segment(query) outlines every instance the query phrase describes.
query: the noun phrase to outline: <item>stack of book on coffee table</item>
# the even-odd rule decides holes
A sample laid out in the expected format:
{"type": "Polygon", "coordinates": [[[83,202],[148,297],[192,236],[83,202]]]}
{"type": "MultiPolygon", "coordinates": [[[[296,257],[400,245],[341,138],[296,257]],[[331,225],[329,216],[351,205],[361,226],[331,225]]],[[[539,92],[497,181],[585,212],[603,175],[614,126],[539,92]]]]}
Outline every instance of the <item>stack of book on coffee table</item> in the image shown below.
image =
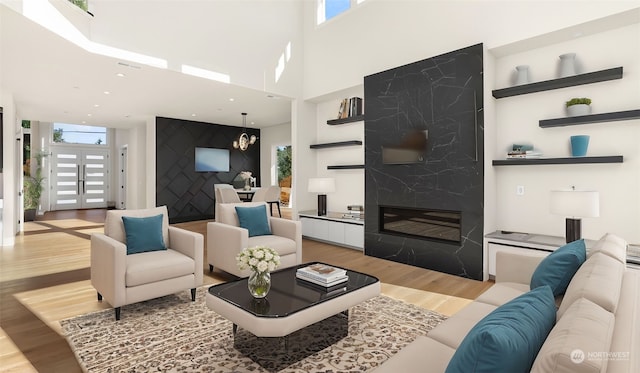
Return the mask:
{"type": "Polygon", "coordinates": [[[323,264],[316,263],[308,266],[297,269],[296,276],[299,279],[310,282],[314,284],[326,287],[331,287],[342,283],[348,281],[348,276],[345,269],[338,268],[323,264]]]}

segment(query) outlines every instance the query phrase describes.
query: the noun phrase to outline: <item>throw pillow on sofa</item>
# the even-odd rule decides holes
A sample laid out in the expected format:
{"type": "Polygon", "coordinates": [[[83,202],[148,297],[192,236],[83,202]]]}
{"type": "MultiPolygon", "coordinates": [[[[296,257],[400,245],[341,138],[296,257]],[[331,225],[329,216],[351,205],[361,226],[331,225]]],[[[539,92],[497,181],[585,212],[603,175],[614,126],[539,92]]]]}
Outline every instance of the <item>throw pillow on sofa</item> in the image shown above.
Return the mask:
{"type": "Polygon", "coordinates": [[[550,287],[545,285],[532,290],[512,300],[497,308],[481,320],[470,330],[457,349],[447,367],[446,373],[485,373],[507,372],[512,373],[529,372],[539,350],[554,325],[556,317],[556,311],[554,297],[550,287]]]}
{"type": "Polygon", "coordinates": [[[162,233],[163,214],[147,217],[134,217],[122,216],[123,223],[126,236],[126,241],[127,255],[145,252],[164,250],[168,249],[165,245],[162,233]]]}
{"type": "Polygon", "coordinates": [[[542,260],[534,272],[530,282],[530,288],[533,289],[545,285],[550,286],[554,296],[558,296],[564,294],[573,276],[580,267],[586,261],[586,246],[582,239],[567,244],[557,249],[542,260]]]}
{"type": "Polygon", "coordinates": [[[269,224],[266,205],[260,205],[253,207],[242,207],[236,206],[235,208],[239,222],[239,226],[248,230],[248,236],[250,237],[264,235],[272,235],[269,224]]]}

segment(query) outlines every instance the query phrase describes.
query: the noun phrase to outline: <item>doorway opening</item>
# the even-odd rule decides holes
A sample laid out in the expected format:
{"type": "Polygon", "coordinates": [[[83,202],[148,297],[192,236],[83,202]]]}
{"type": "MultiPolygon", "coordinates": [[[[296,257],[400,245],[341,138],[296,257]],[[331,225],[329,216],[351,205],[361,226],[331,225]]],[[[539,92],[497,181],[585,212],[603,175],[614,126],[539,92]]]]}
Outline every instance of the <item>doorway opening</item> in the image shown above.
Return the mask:
{"type": "Polygon", "coordinates": [[[291,207],[291,195],[292,173],[292,148],[290,144],[285,146],[276,146],[276,155],[277,163],[276,161],[278,184],[281,190],[280,197],[281,205],[285,207],[291,207]]]}

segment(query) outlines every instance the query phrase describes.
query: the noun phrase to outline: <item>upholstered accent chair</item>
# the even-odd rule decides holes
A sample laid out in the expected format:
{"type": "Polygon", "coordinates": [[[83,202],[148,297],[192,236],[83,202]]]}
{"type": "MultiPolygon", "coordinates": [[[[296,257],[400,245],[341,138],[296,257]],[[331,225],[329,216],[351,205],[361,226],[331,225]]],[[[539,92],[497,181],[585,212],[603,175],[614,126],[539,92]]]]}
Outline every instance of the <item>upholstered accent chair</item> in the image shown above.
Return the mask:
{"type": "Polygon", "coordinates": [[[190,289],[192,301],[195,301],[195,289],[203,283],[204,238],[202,234],[189,231],[169,225],[166,205],[154,208],[133,210],[107,210],[103,233],[93,233],[91,237],[91,283],[98,293],[98,300],[105,298],[108,303],[115,308],[116,321],[120,319],[120,311],[122,306],[163,296],[190,289]],[[148,238],[156,238],[164,248],[153,247],[148,242],[148,238]],[[151,227],[147,222],[153,220],[151,227]]]}
{"type": "Polygon", "coordinates": [[[266,202],[247,202],[245,203],[223,203],[218,206],[218,215],[215,222],[207,222],[207,259],[210,271],[216,268],[239,277],[246,277],[251,273],[247,270],[240,270],[237,265],[236,257],[245,247],[266,246],[277,251],[282,259],[279,268],[290,267],[301,263],[302,257],[302,238],[300,222],[268,216],[266,202]],[[236,207],[246,209],[243,217],[245,221],[248,213],[250,219],[262,221],[265,230],[257,232],[252,228],[242,228],[236,207]]]}

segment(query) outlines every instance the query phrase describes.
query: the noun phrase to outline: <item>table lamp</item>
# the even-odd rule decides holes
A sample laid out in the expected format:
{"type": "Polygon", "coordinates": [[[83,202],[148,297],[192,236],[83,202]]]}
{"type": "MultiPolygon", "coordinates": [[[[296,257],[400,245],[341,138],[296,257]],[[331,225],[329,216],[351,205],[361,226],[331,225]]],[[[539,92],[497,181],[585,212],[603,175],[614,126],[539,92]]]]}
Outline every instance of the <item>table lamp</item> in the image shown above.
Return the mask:
{"type": "Polygon", "coordinates": [[[335,192],[335,180],[332,178],[310,178],[308,186],[308,192],[313,193],[318,193],[318,216],[323,216],[327,214],[327,199],[326,193],[335,192]]]}
{"type": "Polygon", "coordinates": [[[566,216],[566,243],[572,242],[581,238],[581,218],[594,217],[599,217],[599,193],[596,191],[581,191],[573,189],[569,190],[557,190],[551,191],[550,206],[551,213],[566,216]]]}

